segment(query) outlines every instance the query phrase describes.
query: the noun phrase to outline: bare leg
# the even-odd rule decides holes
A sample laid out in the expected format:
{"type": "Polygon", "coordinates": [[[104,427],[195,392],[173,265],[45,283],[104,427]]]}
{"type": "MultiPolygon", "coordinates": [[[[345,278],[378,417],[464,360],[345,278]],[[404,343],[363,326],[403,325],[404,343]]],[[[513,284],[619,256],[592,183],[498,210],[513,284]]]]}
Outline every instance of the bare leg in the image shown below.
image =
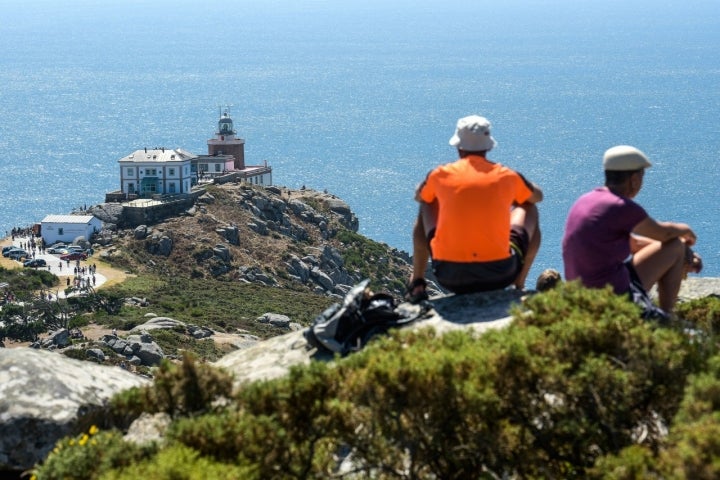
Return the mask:
{"type": "Polygon", "coordinates": [[[644,287],[648,290],[657,282],[660,307],[667,312],[671,312],[675,305],[682,280],[685,274],[685,244],[679,239],[674,239],[664,243],[657,241],[649,241],[633,255],[633,264],[644,287]]]}
{"type": "Polygon", "coordinates": [[[426,277],[425,276],[428,262],[431,255],[427,234],[435,228],[437,221],[437,213],[438,207],[436,201],[431,204],[420,203],[419,211],[417,219],[413,229],[413,272],[410,281],[426,277]]]}
{"type": "Polygon", "coordinates": [[[525,256],[525,260],[522,268],[518,274],[514,283],[515,287],[519,290],[524,290],[526,279],[533,262],[539,250],[541,242],[541,233],[539,227],[539,214],[536,204],[525,203],[515,207],[512,211],[511,216],[511,224],[522,226],[528,232],[529,240],[528,249],[525,256]]]}

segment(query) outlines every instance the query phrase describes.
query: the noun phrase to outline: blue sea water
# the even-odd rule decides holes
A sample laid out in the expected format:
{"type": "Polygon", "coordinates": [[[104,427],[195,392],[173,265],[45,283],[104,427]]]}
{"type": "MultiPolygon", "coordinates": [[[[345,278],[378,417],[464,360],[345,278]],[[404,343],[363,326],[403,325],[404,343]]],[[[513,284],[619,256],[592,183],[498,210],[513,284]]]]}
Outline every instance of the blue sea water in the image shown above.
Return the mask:
{"type": "Polygon", "coordinates": [[[647,153],[653,163],[638,200],[656,219],[688,222],[696,231],[708,276],[720,276],[720,223],[714,194],[720,183],[716,157],[720,152],[720,3],[715,0],[606,0],[447,1],[443,0],[254,0],[250,1],[128,0],[0,1],[0,231],[37,222],[47,214],[64,214],[79,206],[103,202],[104,192],[119,189],[119,158],[146,146],[180,147],[198,154],[207,152],[206,140],[214,135],[220,105],[229,105],[239,135],[246,139],[246,163],[273,165],[275,184],[328,190],[346,200],[358,215],[362,234],[410,252],[410,232],[417,208],[413,200],[413,188],[433,166],[453,160],[456,154],[447,143],[458,117],[476,113],[490,118],[499,144],[489,157],[516,169],[543,188],[546,197],[540,208],[544,242],[530,278],[546,267],[561,268],[560,241],[567,210],[579,195],[602,182],[601,157],[604,150],[616,144],[633,144],[647,153]]]}

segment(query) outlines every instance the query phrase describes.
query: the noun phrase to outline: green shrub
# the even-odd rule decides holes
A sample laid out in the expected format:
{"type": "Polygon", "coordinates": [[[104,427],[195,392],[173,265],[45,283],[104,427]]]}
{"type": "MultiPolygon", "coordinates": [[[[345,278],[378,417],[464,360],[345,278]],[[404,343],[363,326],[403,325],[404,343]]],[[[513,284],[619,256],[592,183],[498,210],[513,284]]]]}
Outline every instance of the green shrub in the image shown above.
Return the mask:
{"type": "Polygon", "coordinates": [[[676,307],[675,312],[679,317],[688,321],[707,332],[716,335],[720,333],[720,298],[716,296],[711,296],[692,300],[691,301],[678,303],[676,307]]]}
{"type": "Polygon", "coordinates": [[[85,350],[83,349],[79,349],[74,348],[70,349],[66,349],[62,350],[62,352],[65,356],[78,360],[86,360],[87,358],[87,354],[85,350]]]}
{"type": "Polygon", "coordinates": [[[22,268],[23,269],[8,269],[0,266],[0,282],[5,282],[9,284],[8,290],[13,292],[20,298],[29,293],[45,288],[53,287],[59,284],[59,278],[47,270],[22,268]]]}
{"type": "Polygon", "coordinates": [[[114,468],[122,468],[127,467],[148,456],[154,451],[155,447],[151,446],[140,447],[123,441],[122,434],[116,431],[108,431],[98,432],[97,427],[93,426],[88,432],[74,437],[68,437],[58,442],[53,450],[41,465],[36,468],[34,475],[37,480],[63,480],[67,479],[82,480],[98,479],[101,474],[114,468]]]}
{"type": "Polygon", "coordinates": [[[173,417],[201,414],[213,410],[215,403],[231,397],[232,389],[232,379],[229,374],[208,364],[199,363],[192,354],[185,352],[181,364],[174,364],[167,360],[163,360],[155,373],[153,385],[131,389],[116,396],[111,400],[113,414],[126,420],[137,418],[144,411],[153,413],[164,412],[173,417]]]}
{"type": "Polygon", "coordinates": [[[82,315],[77,315],[70,319],[68,323],[68,327],[69,329],[80,328],[85,327],[89,325],[89,321],[87,317],[82,315]]]}
{"type": "Polygon", "coordinates": [[[102,480],[136,480],[141,478],[156,480],[205,480],[212,479],[245,480],[261,479],[254,473],[252,468],[222,463],[201,456],[195,451],[188,447],[181,445],[173,445],[159,452],[156,456],[125,468],[111,471],[102,476],[102,480]]]}
{"type": "Polygon", "coordinates": [[[346,466],[359,478],[626,478],[717,478],[720,468],[720,357],[708,359],[704,338],[688,337],[681,329],[665,328],[641,320],[636,306],[606,290],[589,290],[572,283],[533,297],[514,312],[515,320],[508,328],[479,335],[466,330],[437,335],[431,330],[399,331],[370,343],[364,350],[330,364],[321,362],[294,368],[283,378],[246,385],[231,398],[228,376],[185,357],[181,366],[162,363],[151,386],[118,395],[112,400],[116,417],[126,421],[143,411],[165,411],[175,419],[167,434],[168,446],[121,474],[150,478],[190,478],[203,468],[220,478],[283,478],[306,479],[338,477],[338,459],[347,458],[346,466]],[[179,476],[173,464],[185,465],[186,476],[179,476]]]}
{"type": "Polygon", "coordinates": [[[184,328],[180,328],[181,332],[173,330],[161,329],[153,331],[153,340],[161,347],[165,355],[172,356],[178,355],[184,352],[189,352],[204,361],[214,361],[221,357],[223,353],[211,338],[202,339],[198,340],[184,333],[184,328]]]}

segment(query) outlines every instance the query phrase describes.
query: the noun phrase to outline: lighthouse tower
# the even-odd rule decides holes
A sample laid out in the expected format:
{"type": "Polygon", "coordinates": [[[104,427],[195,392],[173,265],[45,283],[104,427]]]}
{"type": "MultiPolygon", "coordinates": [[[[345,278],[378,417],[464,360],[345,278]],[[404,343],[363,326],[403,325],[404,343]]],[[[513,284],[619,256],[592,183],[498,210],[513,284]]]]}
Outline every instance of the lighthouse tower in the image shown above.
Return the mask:
{"type": "Polygon", "coordinates": [[[234,158],[234,167],[237,171],[245,169],[244,147],[245,140],[235,136],[236,132],[233,126],[233,122],[227,110],[225,110],[218,122],[218,128],[214,138],[207,140],[209,156],[224,155],[232,155],[234,158]]]}

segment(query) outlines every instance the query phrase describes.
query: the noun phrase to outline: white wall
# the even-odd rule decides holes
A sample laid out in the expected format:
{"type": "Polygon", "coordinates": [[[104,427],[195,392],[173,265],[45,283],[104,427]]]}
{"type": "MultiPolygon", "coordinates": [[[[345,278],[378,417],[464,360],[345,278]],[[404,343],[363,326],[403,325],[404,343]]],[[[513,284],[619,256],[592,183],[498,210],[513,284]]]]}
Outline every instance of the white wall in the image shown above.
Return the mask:
{"type": "Polygon", "coordinates": [[[102,222],[98,218],[93,218],[88,224],[74,223],[50,222],[42,222],[41,227],[41,235],[45,244],[49,245],[60,241],[65,243],[72,242],[77,238],[81,236],[88,240],[95,231],[99,231],[102,226],[102,222]]]}

